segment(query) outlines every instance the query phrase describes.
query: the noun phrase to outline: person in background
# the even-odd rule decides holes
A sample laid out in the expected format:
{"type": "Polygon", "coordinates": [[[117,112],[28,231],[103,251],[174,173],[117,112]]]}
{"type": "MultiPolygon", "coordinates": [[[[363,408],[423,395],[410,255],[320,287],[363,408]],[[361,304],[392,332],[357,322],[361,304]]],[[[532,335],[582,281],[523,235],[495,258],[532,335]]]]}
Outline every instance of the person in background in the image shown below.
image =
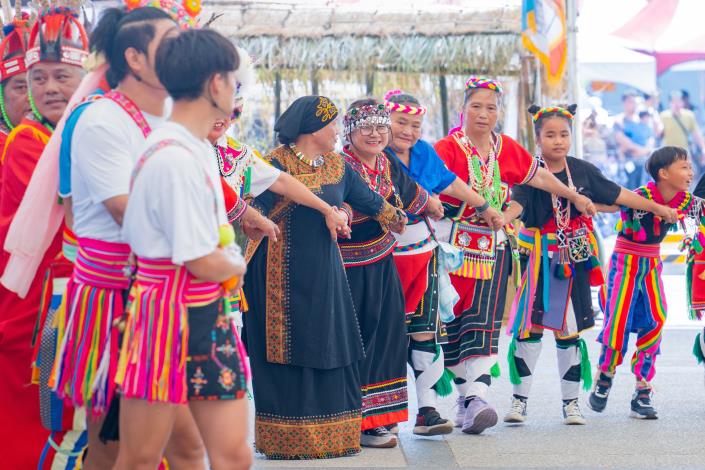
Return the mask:
{"type": "Polygon", "coordinates": [[[615,117],[614,131],[620,154],[624,160],[624,164],[627,177],[625,186],[630,189],[634,189],[642,184],[644,177],[644,164],[645,160],[653,149],[654,143],[654,131],[652,126],[641,121],[639,110],[639,96],[636,91],[628,91],[622,97],[623,112],[615,117]]]}
{"type": "Polygon", "coordinates": [[[705,148],[705,140],[697,123],[695,115],[691,110],[686,107],[687,102],[683,90],[675,90],[670,94],[669,109],[662,112],[660,116],[663,125],[661,146],[675,146],[684,148],[689,150],[692,161],[699,171],[697,173],[702,173],[703,163],[702,153],[705,148]]]}

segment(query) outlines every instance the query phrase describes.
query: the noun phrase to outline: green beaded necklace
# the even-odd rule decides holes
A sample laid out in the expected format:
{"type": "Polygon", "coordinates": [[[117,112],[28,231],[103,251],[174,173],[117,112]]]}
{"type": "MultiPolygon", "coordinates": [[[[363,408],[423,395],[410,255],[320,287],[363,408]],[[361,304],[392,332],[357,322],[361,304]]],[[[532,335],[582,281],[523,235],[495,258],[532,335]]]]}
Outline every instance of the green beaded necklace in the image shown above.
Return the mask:
{"type": "Polygon", "coordinates": [[[15,126],[12,123],[7,114],[6,106],[4,98],[4,89],[2,83],[0,83],[0,110],[3,119],[6,125],[10,131],[13,130],[15,126]]]}
{"type": "Polygon", "coordinates": [[[500,171],[496,156],[495,145],[491,146],[487,162],[484,166],[487,171],[483,171],[479,153],[476,147],[467,136],[464,136],[463,143],[470,148],[470,152],[471,156],[468,160],[468,169],[471,180],[472,189],[482,196],[495,210],[501,211],[502,202],[502,197],[500,171]]]}
{"type": "Polygon", "coordinates": [[[29,103],[32,111],[36,119],[53,133],[54,128],[39,112],[30,89],[28,89],[27,94],[29,103]]]}

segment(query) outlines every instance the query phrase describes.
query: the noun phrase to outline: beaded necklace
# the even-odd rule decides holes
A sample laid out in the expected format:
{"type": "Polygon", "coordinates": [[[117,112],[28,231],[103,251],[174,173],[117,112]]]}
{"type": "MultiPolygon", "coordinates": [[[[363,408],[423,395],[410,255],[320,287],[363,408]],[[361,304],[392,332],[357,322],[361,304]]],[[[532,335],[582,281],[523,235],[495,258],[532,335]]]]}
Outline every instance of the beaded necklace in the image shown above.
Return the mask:
{"type": "Polygon", "coordinates": [[[31,91],[28,90],[27,96],[29,104],[33,114],[37,121],[43,125],[53,133],[54,128],[40,113],[37,107],[31,91]]]}
{"type": "Polygon", "coordinates": [[[0,82],[0,111],[2,115],[2,119],[10,131],[14,129],[15,126],[12,123],[7,113],[6,105],[4,97],[4,88],[0,82]]]}
{"type": "Polygon", "coordinates": [[[325,163],[325,159],[323,155],[320,155],[312,159],[307,158],[300,150],[298,150],[294,143],[290,143],[289,147],[297,158],[304,163],[314,168],[315,169],[321,167],[325,163]]]}
{"type": "Polygon", "coordinates": [[[483,166],[480,155],[478,150],[467,135],[463,135],[459,140],[465,151],[467,159],[468,171],[471,187],[479,194],[496,210],[501,210],[502,202],[501,180],[496,148],[497,142],[491,138],[491,143],[487,161],[483,166]]]}
{"type": "MultiPolygon", "coordinates": [[[[562,199],[554,194],[551,194],[552,203],[554,216],[558,230],[565,232],[569,226],[571,217],[571,204],[568,203],[564,205],[562,199]]],[[[566,160],[565,165],[565,170],[568,182],[567,186],[572,190],[576,189],[574,185],[568,163],[566,160]]]]}
{"type": "Polygon", "coordinates": [[[355,158],[360,161],[362,170],[361,175],[364,180],[373,191],[377,192],[380,187],[383,180],[391,187],[394,198],[394,206],[399,209],[403,209],[403,204],[399,195],[390,177],[382,164],[382,159],[386,157],[381,153],[375,156],[375,180],[373,184],[369,174],[369,171],[366,165],[356,157],[355,158]]]}

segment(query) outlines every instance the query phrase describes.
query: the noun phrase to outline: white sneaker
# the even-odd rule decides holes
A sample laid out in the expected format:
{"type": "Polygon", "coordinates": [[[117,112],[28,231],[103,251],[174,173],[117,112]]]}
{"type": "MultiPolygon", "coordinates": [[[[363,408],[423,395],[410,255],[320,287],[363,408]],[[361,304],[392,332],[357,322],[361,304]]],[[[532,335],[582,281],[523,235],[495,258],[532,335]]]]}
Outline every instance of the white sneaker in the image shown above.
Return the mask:
{"type": "Polygon", "coordinates": [[[456,401],[457,411],[456,415],[454,419],[454,423],[455,427],[462,427],[465,417],[465,396],[459,396],[456,401]]]}
{"type": "Polygon", "coordinates": [[[566,404],[563,405],[563,413],[564,419],[563,423],[567,425],[584,425],[587,423],[581,411],[579,406],[578,399],[575,399],[566,404]]]}
{"type": "Polygon", "coordinates": [[[512,396],[511,406],[509,412],[505,415],[504,420],[505,423],[522,423],[526,420],[527,412],[526,410],[527,406],[527,401],[512,396]]]}

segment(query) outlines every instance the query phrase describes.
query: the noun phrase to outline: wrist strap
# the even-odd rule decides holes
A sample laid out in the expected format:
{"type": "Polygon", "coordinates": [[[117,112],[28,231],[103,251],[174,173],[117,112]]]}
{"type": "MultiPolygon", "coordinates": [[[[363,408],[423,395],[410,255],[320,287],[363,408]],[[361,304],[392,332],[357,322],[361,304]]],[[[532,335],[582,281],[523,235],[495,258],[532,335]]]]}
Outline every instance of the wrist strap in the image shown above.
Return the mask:
{"type": "Polygon", "coordinates": [[[479,215],[489,209],[490,205],[491,204],[487,201],[486,201],[480,206],[478,206],[474,208],[479,215]]]}

